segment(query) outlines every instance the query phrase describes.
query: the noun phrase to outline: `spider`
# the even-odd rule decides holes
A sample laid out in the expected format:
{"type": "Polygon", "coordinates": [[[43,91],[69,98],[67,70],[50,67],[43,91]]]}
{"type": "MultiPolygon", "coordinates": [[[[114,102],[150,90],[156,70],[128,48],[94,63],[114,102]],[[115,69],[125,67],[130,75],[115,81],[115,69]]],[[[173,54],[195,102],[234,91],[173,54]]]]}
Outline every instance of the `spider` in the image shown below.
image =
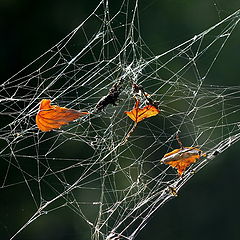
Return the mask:
{"type": "Polygon", "coordinates": [[[121,92],[122,86],[122,82],[121,80],[117,82],[110,88],[110,89],[107,95],[102,97],[98,102],[95,107],[96,112],[99,112],[104,109],[107,105],[111,104],[115,106],[117,105],[116,103],[118,100],[119,96],[121,92]]]}

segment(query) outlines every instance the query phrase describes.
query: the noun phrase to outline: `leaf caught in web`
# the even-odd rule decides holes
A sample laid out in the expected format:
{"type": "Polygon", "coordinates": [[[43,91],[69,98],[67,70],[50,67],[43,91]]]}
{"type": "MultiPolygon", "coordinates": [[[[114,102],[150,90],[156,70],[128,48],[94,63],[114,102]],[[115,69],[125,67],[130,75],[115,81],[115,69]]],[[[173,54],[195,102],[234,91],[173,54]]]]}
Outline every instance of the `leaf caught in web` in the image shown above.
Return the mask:
{"type": "Polygon", "coordinates": [[[160,114],[160,110],[158,110],[155,106],[149,105],[148,105],[143,108],[139,108],[139,100],[136,100],[136,102],[134,108],[130,111],[125,111],[125,115],[126,113],[133,121],[137,123],[147,118],[157,115],[159,112],[160,114]]]}
{"type": "Polygon", "coordinates": [[[82,116],[86,114],[88,114],[88,112],[82,112],[75,110],[57,106],[58,105],[51,105],[51,100],[47,99],[43,99],[40,103],[40,107],[38,112],[36,116],[36,123],[39,129],[39,130],[44,131],[51,131],[51,130],[60,128],[63,125],[65,125],[72,121],[77,119],[82,116]]]}
{"type": "Polygon", "coordinates": [[[172,152],[165,154],[163,158],[161,160],[162,163],[170,165],[172,167],[177,169],[178,173],[181,176],[183,174],[187,167],[196,162],[201,156],[205,156],[206,155],[201,153],[203,152],[201,150],[194,147],[184,147],[182,148],[173,150],[172,152]]]}

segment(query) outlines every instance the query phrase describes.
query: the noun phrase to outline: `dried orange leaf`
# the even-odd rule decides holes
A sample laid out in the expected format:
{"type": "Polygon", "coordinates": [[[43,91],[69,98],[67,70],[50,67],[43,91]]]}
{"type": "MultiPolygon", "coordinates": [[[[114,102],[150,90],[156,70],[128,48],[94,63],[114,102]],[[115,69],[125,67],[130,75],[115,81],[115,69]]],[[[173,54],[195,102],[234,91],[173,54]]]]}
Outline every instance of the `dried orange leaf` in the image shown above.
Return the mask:
{"type": "Polygon", "coordinates": [[[163,158],[161,160],[162,163],[167,164],[177,169],[179,175],[182,175],[186,169],[188,167],[193,163],[195,163],[201,156],[205,156],[200,149],[198,149],[194,147],[184,147],[180,149],[176,149],[169,153],[165,154],[163,158]]]}
{"type": "Polygon", "coordinates": [[[137,123],[145,119],[156,115],[161,112],[154,106],[150,105],[148,105],[143,108],[139,108],[139,100],[137,100],[135,105],[133,109],[130,111],[125,111],[125,115],[126,113],[133,121],[137,123]]]}
{"type": "Polygon", "coordinates": [[[44,131],[51,131],[51,130],[60,128],[63,125],[67,124],[72,121],[77,119],[82,116],[89,113],[85,112],[81,112],[76,110],[57,106],[58,105],[51,105],[51,100],[47,99],[43,99],[40,103],[40,107],[38,112],[36,116],[36,123],[39,129],[39,130],[44,131]]]}

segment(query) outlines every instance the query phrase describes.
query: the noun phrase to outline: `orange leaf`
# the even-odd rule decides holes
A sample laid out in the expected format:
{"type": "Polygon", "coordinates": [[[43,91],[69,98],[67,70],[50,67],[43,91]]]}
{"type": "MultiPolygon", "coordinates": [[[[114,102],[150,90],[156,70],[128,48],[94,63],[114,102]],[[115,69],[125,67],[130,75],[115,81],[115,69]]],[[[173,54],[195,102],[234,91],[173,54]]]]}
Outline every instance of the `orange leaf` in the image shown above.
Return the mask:
{"type": "Polygon", "coordinates": [[[156,115],[161,112],[154,106],[150,105],[148,105],[143,108],[139,108],[139,100],[137,100],[134,108],[130,111],[125,111],[124,113],[128,115],[133,121],[137,123],[145,119],[156,115]]]}
{"type": "Polygon", "coordinates": [[[201,153],[203,152],[201,150],[194,147],[184,147],[180,149],[176,149],[169,153],[165,154],[163,158],[161,160],[162,163],[167,164],[177,169],[179,175],[181,176],[186,169],[188,167],[193,163],[195,163],[201,156],[205,156],[206,155],[201,153]]]}
{"type": "Polygon", "coordinates": [[[72,121],[77,119],[82,116],[89,113],[85,112],[80,112],[76,110],[57,106],[58,105],[51,105],[51,100],[47,99],[43,99],[40,103],[40,107],[38,112],[36,116],[36,123],[40,131],[48,131],[59,128],[63,125],[67,124],[72,121]]]}

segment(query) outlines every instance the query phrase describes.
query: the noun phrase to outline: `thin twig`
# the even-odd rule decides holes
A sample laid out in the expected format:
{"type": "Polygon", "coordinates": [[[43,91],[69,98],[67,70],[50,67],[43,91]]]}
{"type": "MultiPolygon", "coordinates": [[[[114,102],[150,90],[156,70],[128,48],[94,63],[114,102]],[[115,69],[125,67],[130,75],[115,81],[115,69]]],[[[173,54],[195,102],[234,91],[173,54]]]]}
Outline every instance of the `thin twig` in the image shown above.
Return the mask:
{"type": "Polygon", "coordinates": [[[124,145],[128,140],[131,135],[134,131],[137,126],[137,121],[136,123],[135,121],[133,126],[129,131],[123,140],[121,144],[122,145],[124,145]]]}

